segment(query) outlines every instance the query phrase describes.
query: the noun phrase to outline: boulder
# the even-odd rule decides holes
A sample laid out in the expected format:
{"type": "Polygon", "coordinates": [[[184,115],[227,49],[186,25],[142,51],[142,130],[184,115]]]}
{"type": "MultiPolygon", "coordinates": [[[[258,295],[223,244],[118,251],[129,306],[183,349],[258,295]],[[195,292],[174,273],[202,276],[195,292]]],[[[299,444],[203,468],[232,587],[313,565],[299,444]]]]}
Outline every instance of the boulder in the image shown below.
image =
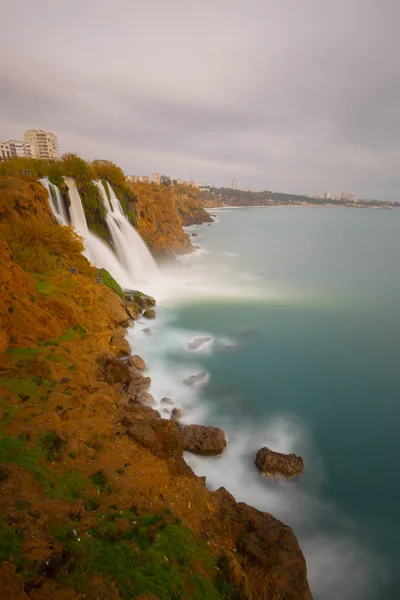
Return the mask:
{"type": "Polygon", "coordinates": [[[183,414],[182,410],[179,408],[174,407],[171,413],[171,418],[174,420],[179,420],[182,418],[183,414]]]}
{"type": "Polygon", "coordinates": [[[194,232],[190,235],[192,235],[192,237],[197,237],[198,235],[198,234],[194,232]]]}
{"type": "Polygon", "coordinates": [[[155,319],[156,315],[155,310],[152,308],[147,308],[143,314],[147,319],[155,319]]]}
{"type": "Polygon", "coordinates": [[[151,378],[145,377],[139,372],[141,376],[140,378],[132,378],[129,383],[128,388],[128,392],[134,400],[140,398],[141,394],[149,389],[151,382],[151,378]]]}
{"type": "Polygon", "coordinates": [[[125,292],[125,296],[126,300],[133,302],[137,305],[143,309],[154,307],[157,304],[154,298],[143,293],[139,291],[129,291],[125,292]]]}
{"type": "Polygon", "coordinates": [[[165,397],[161,399],[161,404],[166,405],[172,405],[173,403],[171,399],[166,397],[165,397]]]}
{"type": "Polygon", "coordinates": [[[203,372],[200,372],[189,377],[182,381],[186,384],[186,385],[191,386],[198,383],[205,383],[205,382],[207,378],[207,373],[203,372]]]}
{"type": "Polygon", "coordinates": [[[110,344],[111,351],[118,357],[120,358],[131,355],[131,350],[130,345],[126,338],[122,334],[117,334],[112,337],[110,344]]]}
{"type": "Polygon", "coordinates": [[[143,310],[139,305],[132,301],[129,301],[125,303],[125,308],[130,317],[135,320],[142,314],[143,310]]]}
{"type": "Polygon", "coordinates": [[[136,355],[132,355],[128,358],[127,362],[129,366],[131,366],[135,367],[141,371],[146,371],[147,369],[146,365],[144,361],[140,356],[136,355]]]}
{"type": "Polygon", "coordinates": [[[113,386],[116,384],[126,385],[129,381],[130,377],[130,367],[124,362],[118,359],[115,355],[107,354],[100,358],[101,364],[104,364],[105,376],[106,382],[113,386]]]}
{"type": "Polygon", "coordinates": [[[213,339],[210,337],[200,337],[188,343],[188,348],[191,350],[195,350],[197,349],[206,343],[210,342],[213,339]]]}
{"type": "Polygon", "coordinates": [[[259,469],[262,475],[274,478],[289,478],[297,475],[301,473],[304,467],[304,463],[302,458],[294,454],[286,454],[275,452],[266,447],[262,447],[257,453],[255,463],[259,469]]]}
{"type": "Polygon", "coordinates": [[[150,393],[146,392],[142,392],[137,398],[137,400],[141,403],[147,404],[150,405],[154,405],[155,403],[154,397],[150,393]]]}
{"type": "Polygon", "coordinates": [[[188,425],[182,429],[182,435],[184,442],[184,449],[192,453],[207,456],[217,456],[221,454],[227,444],[224,431],[218,427],[197,425],[188,425]]]}
{"type": "Polygon", "coordinates": [[[149,449],[153,454],[167,458],[181,458],[183,450],[183,441],[179,429],[179,425],[174,421],[158,418],[149,420],[133,422],[127,431],[128,435],[132,437],[135,441],[149,449]]]}

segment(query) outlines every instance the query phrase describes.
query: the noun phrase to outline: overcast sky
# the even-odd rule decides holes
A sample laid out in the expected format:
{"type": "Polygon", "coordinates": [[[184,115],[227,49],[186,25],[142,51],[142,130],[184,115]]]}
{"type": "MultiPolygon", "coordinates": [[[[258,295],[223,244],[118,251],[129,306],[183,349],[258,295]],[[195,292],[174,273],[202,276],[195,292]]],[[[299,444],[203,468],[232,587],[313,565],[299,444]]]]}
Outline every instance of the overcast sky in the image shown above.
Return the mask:
{"type": "Polygon", "coordinates": [[[400,0],[389,0],[41,0],[0,0],[0,139],[22,139],[24,128],[44,128],[57,133],[61,152],[75,152],[88,159],[105,158],[119,163],[127,174],[150,174],[154,171],[216,185],[229,185],[235,176],[240,187],[313,194],[352,191],[359,197],[400,200],[400,0]]]}

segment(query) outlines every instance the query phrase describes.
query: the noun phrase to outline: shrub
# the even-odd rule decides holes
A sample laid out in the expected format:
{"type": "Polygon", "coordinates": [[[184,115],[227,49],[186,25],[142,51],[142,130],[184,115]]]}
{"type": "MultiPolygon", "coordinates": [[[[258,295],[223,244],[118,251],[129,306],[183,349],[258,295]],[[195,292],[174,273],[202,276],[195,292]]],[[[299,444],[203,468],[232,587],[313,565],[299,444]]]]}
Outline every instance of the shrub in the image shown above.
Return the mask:
{"type": "Polygon", "coordinates": [[[12,251],[14,260],[18,263],[20,267],[26,271],[36,273],[41,273],[52,270],[56,270],[59,265],[60,259],[64,254],[70,256],[80,254],[83,249],[83,242],[70,227],[63,227],[35,219],[31,221],[21,221],[16,226],[12,226],[6,233],[6,237],[12,251]]]}
{"type": "Polygon", "coordinates": [[[61,159],[61,166],[62,172],[66,175],[74,178],[77,183],[84,184],[91,183],[92,180],[96,178],[96,174],[91,164],[85,161],[81,158],[75,154],[69,153],[63,155],[61,159]]]}
{"type": "Polygon", "coordinates": [[[99,160],[95,160],[92,164],[93,168],[98,179],[104,179],[117,186],[126,186],[125,176],[121,168],[114,163],[109,161],[99,160]]]}

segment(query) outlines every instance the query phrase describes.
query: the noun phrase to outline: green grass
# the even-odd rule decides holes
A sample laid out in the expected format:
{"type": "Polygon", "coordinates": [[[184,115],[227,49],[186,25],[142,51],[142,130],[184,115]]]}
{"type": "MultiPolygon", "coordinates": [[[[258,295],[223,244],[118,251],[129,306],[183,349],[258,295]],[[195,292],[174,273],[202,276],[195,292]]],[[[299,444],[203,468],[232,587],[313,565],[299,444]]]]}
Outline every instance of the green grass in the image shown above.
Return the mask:
{"type": "Polygon", "coordinates": [[[66,330],[64,334],[58,338],[58,341],[73,341],[80,337],[81,338],[85,335],[86,331],[82,326],[78,325],[73,327],[66,330]]]}
{"type": "Polygon", "coordinates": [[[87,480],[82,472],[78,470],[65,471],[61,474],[54,473],[46,464],[45,457],[51,460],[52,453],[54,449],[51,445],[55,442],[50,438],[43,438],[36,444],[28,442],[25,438],[16,436],[8,436],[2,432],[0,443],[0,463],[15,463],[26,469],[38,482],[46,495],[53,498],[57,498],[72,502],[79,498],[84,497],[84,490],[87,480]]]}
{"type": "Polygon", "coordinates": [[[81,533],[79,541],[72,531],[73,524],[54,530],[53,534],[71,554],[70,562],[59,576],[59,580],[66,584],[73,585],[77,591],[84,593],[89,589],[88,575],[95,574],[100,575],[106,580],[114,580],[122,598],[127,600],[143,593],[153,593],[163,600],[179,599],[196,600],[218,600],[222,598],[210,580],[195,572],[198,564],[202,564],[210,573],[214,574],[215,562],[203,543],[196,540],[192,532],[182,525],[165,518],[161,515],[136,516],[132,511],[109,513],[105,518],[99,518],[97,527],[89,530],[90,537],[81,533]]]}
{"type": "Polygon", "coordinates": [[[16,357],[21,360],[28,361],[37,358],[40,352],[40,348],[7,348],[4,354],[9,356],[16,357]]]}
{"type": "Polygon", "coordinates": [[[37,392],[39,387],[37,378],[27,379],[11,379],[0,377],[0,387],[4,387],[9,391],[19,396],[20,398],[25,400],[34,396],[37,392]]]}
{"type": "Polygon", "coordinates": [[[106,269],[101,269],[100,268],[99,273],[103,279],[103,283],[110,289],[117,294],[122,298],[124,294],[123,295],[122,289],[118,283],[116,281],[106,269]]]}
{"type": "Polygon", "coordinates": [[[54,296],[53,291],[54,293],[54,286],[48,279],[45,274],[41,274],[31,273],[31,276],[35,279],[36,285],[36,289],[41,295],[48,296],[54,296]]]}
{"type": "Polygon", "coordinates": [[[17,532],[5,524],[0,517],[0,562],[4,561],[8,561],[11,556],[13,557],[13,563],[18,567],[21,561],[21,547],[23,535],[22,532],[17,532]]]}

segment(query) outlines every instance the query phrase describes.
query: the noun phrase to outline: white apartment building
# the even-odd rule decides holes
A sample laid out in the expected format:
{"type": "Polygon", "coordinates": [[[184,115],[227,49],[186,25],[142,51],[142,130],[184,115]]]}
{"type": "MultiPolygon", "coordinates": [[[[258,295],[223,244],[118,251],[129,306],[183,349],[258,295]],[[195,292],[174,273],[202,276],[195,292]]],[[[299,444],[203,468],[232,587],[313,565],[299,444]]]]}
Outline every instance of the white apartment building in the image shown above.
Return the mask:
{"type": "Polygon", "coordinates": [[[4,160],[7,158],[15,157],[36,158],[35,149],[32,145],[18,140],[7,140],[9,141],[0,142],[0,159],[4,160]]]}
{"type": "Polygon", "coordinates": [[[6,142],[0,142],[0,160],[4,160],[11,157],[11,152],[10,148],[9,143],[5,141],[6,142]]]}
{"type": "Polygon", "coordinates": [[[35,148],[30,144],[22,141],[14,140],[9,140],[8,143],[10,148],[11,156],[14,157],[21,157],[34,158],[36,157],[35,148]]]}
{"type": "Polygon", "coordinates": [[[33,146],[36,158],[51,160],[59,160],[59,152],[57,136],[50,132],[42,130],[30,129],[25,131],[24,135],[25,143],[33,146]]]}
{"type": "Polygon", "coordinates": [[[158,173],[153,173],[152,176],[152,182],[158,184],[158,186],[161,182],[161,175],[158,173]]]}

